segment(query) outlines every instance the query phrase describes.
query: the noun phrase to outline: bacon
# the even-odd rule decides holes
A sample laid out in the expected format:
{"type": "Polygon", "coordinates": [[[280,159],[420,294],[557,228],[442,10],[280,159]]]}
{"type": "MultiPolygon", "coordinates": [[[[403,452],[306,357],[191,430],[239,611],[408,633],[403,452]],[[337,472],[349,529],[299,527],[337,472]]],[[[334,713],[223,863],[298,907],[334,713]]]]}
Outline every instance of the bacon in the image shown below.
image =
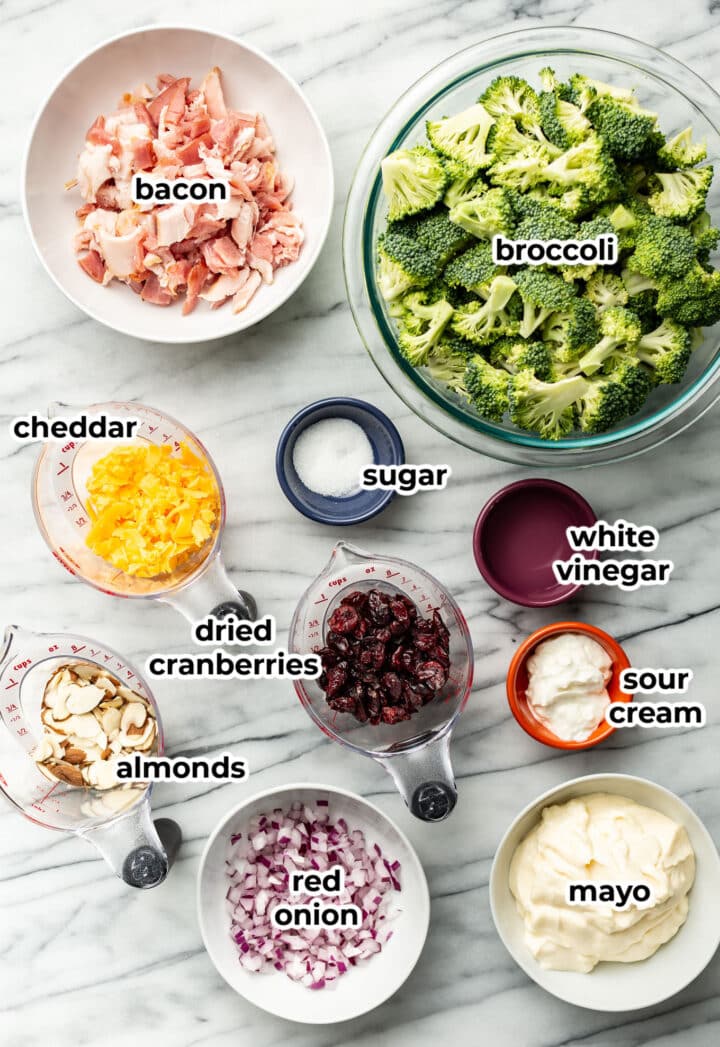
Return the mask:
{"type": "Polygon", "coordinates": [[[102,283],[105,275],[106,270],[104,262],[98,252],[92,250],[77,260],[80,266],[95,282],[102,283]]]}
{"type": "Polygon", "coordinates": [[[91,279],[105,285],[118,278],[149,303],[165,307],[184,294],[183,315],[193,312],[201,298],[207,307],[218,308],[231,299],[234,312],[244,310],[263,282],[271,283],[277,268],[297,259],[304,239],[302,225],[287,201],[294,182],[278,170],[273,139],[263,115],[227,109],[219,70],[214,68],[204,78],[200,90],[190,90],[190,79],[165,73],[158,75],[156,91],[146,85],[122,96],[117,113],[98,117],[88,130],[75,182],[85,202],[75,213],[82,224],[72,241],[80,266],[91,279]],[[217,203],[134,204],[131,193],[131,176],[141,170],[163,178],[226,179],[231,195],[217,203]]]}
{"type": "Polygon", "coordinates": [[[189,78],[180,78],[167,85],[148,105],[148,111],[152,119],[159,123],[162,112],[166,107],[165,120],[167,124],[178,124],[185,111],[185,95],[190,82],[189,78]]]}
{"type": "Polygon", "coordinates": [[[215,66],[206,76],[201,86],[201,92],[204,97],[208,112],[211,118],[216,119],[221,119],[226,116],[227,111],[220,79],[220,70],[215,66]]]}
{"type": "Polygon", "coordinates": [[[160,306],[167,306],[171,304],[173,300],[173,296],[161,286],[159,279],[154,273],[150,273],[145,280],[141,292],[141,298],[145,301],[160,306]]]}

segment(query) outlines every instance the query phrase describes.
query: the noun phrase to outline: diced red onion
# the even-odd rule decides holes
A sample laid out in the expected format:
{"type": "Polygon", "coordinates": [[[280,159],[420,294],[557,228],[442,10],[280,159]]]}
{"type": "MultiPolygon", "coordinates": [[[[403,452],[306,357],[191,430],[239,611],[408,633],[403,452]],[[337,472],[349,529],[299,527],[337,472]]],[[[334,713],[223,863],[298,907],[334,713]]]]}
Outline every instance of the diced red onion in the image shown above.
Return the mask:
{"type": "MultiPolygon", "coordinates": [[[[225,898],[231,915],[231,936],[239,952],[239,961],[246,970],[257,972],[278,970],[314,991],[328,986],[352,967],[380,952],[392,936],[392,932],[377,933],[388,915],[387,905],[394,891],[401,891],[399,879],[400,862],[387,860],[375,842],[371,854],[361,830],[350,830],[344,818],[332,823],[329,812],[294,803],[287,812],[279,809],[252,818],[245,841],[240,833],[233,834],[226,872],[230,884],[225,898]],[[289,895],[290,872],[311,869],[322,872],[341,864],[345,874],[345,889],[331,900],[337,904],[355,904],[362,912],[362,928],[313,926],[289,929],[276,927],[271,920],[272,911],[280,904],[305,905],[312,901],[311,895],[289,895]]],[[[329,800],[318,800],[317,808],[328,808],[329,800]]]]}

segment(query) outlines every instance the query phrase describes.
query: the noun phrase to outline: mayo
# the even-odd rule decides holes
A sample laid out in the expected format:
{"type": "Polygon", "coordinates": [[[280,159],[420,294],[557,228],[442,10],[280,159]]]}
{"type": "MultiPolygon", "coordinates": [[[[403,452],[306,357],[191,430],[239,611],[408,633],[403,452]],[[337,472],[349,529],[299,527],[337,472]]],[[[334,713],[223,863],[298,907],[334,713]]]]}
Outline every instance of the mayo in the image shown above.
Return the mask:
{"type": "Polygon", "coordinates": [[[561,740],[572,741],[585,741],[603,720],[610,699],[606,687],[612,672],[612,661],[602,646],[585,634],[567,632],[540,643],[528,660],[528,685],[526,694],[529,706],[536,718],[561,740]]]}
{"type": "Polygon", "coordinates": [[[525,942],[542,968],[587,973],[602,961],[631,962],[647,959],[678,932],[688,914],[688,894],[695,877],[695,856],[685,829],[666,816],[621,796],[598,793],[543,809],[540,823],[521,842],[512,858],[508,883],[525,926],[525,942]],[[568,902],[571,884],[644,884],[649,888],[650,900],[638,905],[630,900],[622,910],[605,901],[568,902]]]}

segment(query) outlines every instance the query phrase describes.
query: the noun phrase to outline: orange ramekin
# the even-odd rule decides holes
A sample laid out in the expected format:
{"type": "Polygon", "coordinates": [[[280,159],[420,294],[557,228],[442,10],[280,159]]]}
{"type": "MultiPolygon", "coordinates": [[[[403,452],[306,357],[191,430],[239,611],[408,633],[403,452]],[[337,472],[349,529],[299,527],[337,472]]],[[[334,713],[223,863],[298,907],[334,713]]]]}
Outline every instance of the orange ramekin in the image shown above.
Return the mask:
{"type": "Polygon", "coordinates": [[[587,636],[601,645],[612,660],[612,675],[606,686],[612,702],[630,702],[633,696],[620,690],[620,673],[631,664],[624,650],[616,640],[603,631],[587,623],[569,621],[555,623],[541,628],[532,633],[520,646],[513,657],[508,670],[506,685],[508,701],[512,712],[519,725],[536,740],[552,747],[565,750],[582,750],[592,747],[612,735],[616,729],[603,720],[588,738],[579,742],[561,740],[534,716],[529,705],[526,694],[528,683],[527,660],[539,644],[553,636],[565,633],[579,633],[587,636]]]}

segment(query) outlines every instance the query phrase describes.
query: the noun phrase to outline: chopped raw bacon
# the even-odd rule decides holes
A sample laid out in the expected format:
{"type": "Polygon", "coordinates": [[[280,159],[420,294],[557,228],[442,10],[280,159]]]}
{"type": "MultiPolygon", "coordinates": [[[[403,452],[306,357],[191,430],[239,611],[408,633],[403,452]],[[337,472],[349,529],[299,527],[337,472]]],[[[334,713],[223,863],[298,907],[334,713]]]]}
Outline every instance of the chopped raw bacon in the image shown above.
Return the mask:
{"type": "Polygon", "coordinates": [[[167,306],[184,294],[183,316],[193,311],[201,299],[207,308],[216,308],[231,300],[235,313],[245,308],[263,282],[272,283],[276,269],[298,258],[304,238],[302,224],[289,208],[293,179],[278,170],[273,137],[262,115],[227,108],[218,68],[213,68],[198,89],[190,89],[190,78],[159,74],[155,91],[145,85],[123,96],[118,111],[110,116],[99,116],[87,132],[85,148],[79,159],[79,188],[85,202],[76,213],[82,224],[73,241],[80,266],[93,280],[105,285],[118,278],[151,304],[167,306]],[[162,178],[225,179],[232,195],[220,202],[137,206],[131,196],[131,178],[139,170],[162,178]]]}
{"type": "Polygon", "coordinates": [[[82,269],[94,280],[102,284],[105,273],[105,266],[102,259],[98,253],[94,250],[89,252],[78,260],[82,269]]]}

